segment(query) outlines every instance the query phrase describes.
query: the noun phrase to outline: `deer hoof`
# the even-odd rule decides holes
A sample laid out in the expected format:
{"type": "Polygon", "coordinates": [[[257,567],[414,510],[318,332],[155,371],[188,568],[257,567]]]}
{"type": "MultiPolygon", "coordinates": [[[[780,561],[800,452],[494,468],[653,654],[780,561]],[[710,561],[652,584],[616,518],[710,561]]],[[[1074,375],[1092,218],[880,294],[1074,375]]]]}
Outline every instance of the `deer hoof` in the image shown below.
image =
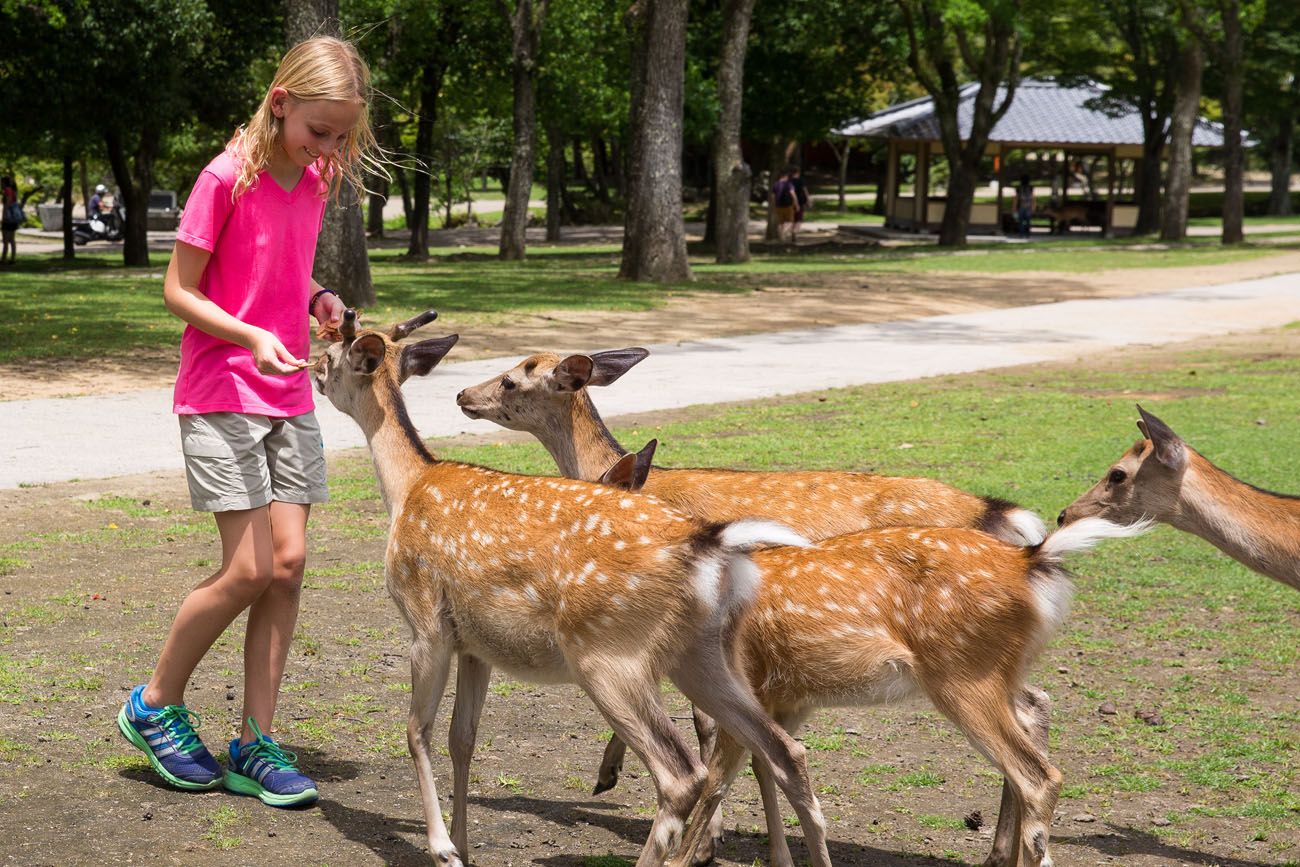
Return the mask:
{"type": "Polygon", "coordinates": [[[440,849],[433,853],[434,863],[443,867],[464,867],[463,863],[457,851],[453,846],[445,849],[440,849]]]}
{"type": "Polygon", "coordinates": [[[612,770],[607,778],[598,775],[598,780],[592,792],[593,795],[599,795],[616,787],[619,779],[619,771],[617,768],[612,770]]]}

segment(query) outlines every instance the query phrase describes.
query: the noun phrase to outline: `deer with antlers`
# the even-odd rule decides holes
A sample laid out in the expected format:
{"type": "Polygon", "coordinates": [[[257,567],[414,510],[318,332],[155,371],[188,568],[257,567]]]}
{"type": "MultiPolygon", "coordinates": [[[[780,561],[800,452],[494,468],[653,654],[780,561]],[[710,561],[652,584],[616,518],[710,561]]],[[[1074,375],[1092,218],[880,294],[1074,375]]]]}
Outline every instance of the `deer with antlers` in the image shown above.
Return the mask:
{"type": "MultiPolygon", "coordinates": [[[[814,540],[862,529],[912,525],[977,527],[1015,544],[1036,544],[1047,532],[1037,515],[1004,500],[976,496],[931,479],[891,477],[844,471],[757,472],[722,469],[655,469],[644,491],[696,517],[717,522],[743,517],[765,517],[782,522],[814,540]]],[[[510,370],[458,393],[457,403],[469,418],[489,420],[509,429],[530,432],[542,442],[565,477],[595,480],[626,452],[603,423],[587,392],[587,387],[609,385],[650,354],[643,348],[629,348],[584,355],[560,356],[549,352],[530,356],[510,370]]]]}
{"type": "Polygon", "coordinates": [[[1138,405],[1140,419],[1137,423],[1143,436],[1107,472],[1103,478],[1061,512],[1057,522],[1064,526],[1085,517],[1098,516],[1118,521],[1130,521],[1147,516],[1203,538],[1249,568],[1300,591],[1300,497],[1269,492],[1244,483],[1218,467],[1189,446],[1164,422],[1138,405]]]}
{"type": "Polygon", "coordinates": [[[636,865],[657,867],[678,848],[689,811],[699,798],[707,774],[660,705],[659,678],[664,675],[765,761],[801,819],[814,866],[829,867],[824,821],[808,777],[803,748],[767,715],[731,664],[737,619],[757,593],[754,568],[745,551],[766,544],[806,544],[800,536],[768,520],[703,525],[649,497],[593,483],[523,476],[437,459],[429,453],[407,416],[399,385],[410,376],[427,374],[456,342],[456,335],[399,346],[395,341],[436,316],[431,312],[385,332],[357,331],[355,313],[348,311],[339,337],[313,367],[314,384],[336,406],[365,431],[391,524],[384,567],[388,589],[411,630],[412,693],[407,742],[416,765],[431,854],[439,864],[462,867],[468,856],[466,814],[468,772],[491,668],[496,665],[532,682],[578,682],[612,726],[646,764],[657,786],[658,810],[636,865]],[[438,805],[429,740],[453,656],[458,657],[457,686],[450,737],[453,778],[452,832],[449,836],[438,805]]]}
{"type": "MultiPolygon", "coordinates": [[[[1047,707],[1026,702],[1025,673],[1066,616],[1073,587],[1060,561],[1066,553],[1088,549],[1103,539],[1137,535],[1149,528],[1150,522],[1125,527],[1095,517],[1059,530],[1037,546],[1017,547],[976,530],[961,528],[894,528],[856,532],[821,541],[810,548],[775,548],[752,555],[763,579],[754,606],[741,618],[739,644],[740,662],[763,706],[791,733],[817,708],[890,703],[916,694],[927,696],[1005,776],[1002,807],[988,867],[1039,867],[1048,863],[1048,833],[1062,778],[1047,758],[1047,707]]],[[[711,753],[709,782],[675,866],[708,861],[717,842],[706,836],[704,816],[713,815],[715,831],[720,804],[745,759],[745,748],[723,731],[711,753]]],[[[776,791],[761,761],[754,763],[768,827],[771,866],[792,867],[776,791]]],[[[646,471],[635,455],[626,455],[605,473],[604,481],[634,488],[645,481],[646,471]]]]}

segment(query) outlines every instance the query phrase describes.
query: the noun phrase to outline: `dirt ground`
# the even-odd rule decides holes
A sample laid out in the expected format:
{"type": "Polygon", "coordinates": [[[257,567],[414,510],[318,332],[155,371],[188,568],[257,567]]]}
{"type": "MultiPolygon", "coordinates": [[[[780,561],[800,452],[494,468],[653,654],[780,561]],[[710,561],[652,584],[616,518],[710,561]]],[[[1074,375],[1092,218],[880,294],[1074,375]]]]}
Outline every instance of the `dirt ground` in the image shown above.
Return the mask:
{"type": "MultiPolygon", "coordinates": [[[[1028,271],[997,275],[975,272],[908,274],[883,272],[799,274],[797,286],[766,279],[750,294],[691,293],[672,297],[664,306],[648,311],[562,311],[521,314],[505,328],[492,329],[462,324],[454,312],[440,316],[440,328],[461,333],[456,359],[522,355],[561,348],[597,348],[682,341],[821,326],[884,321],[1093,297],[1112,297],[1161,292],[1194,285],[1210,285],[1300,270],[1300,253],[1290,252],[1245,262],[1182,268],[1104,270],[1087,274],[1028,271]]],[[[112,393],[173,385],[177,358],[172,352],[136,353],[128,360],[99,359],[94,365],[58,360],[25,361],[19,365],[0,365],[0,401],[112,393]]]]}
{"type": "MultiPolygon", "coordinates": [[[[220,791],[190,795],[163,787],[116,731],[114,717],[131,686],[147,675],[178,600],[213,564],[218,544],[209,519],[190,512],[181,474],[163,473],[0,491],[0,864],[416,865],[428,863],[420,805],[405,741],[407,686],[406,631],[381,584],[386,517],[375,497],[364,453],[337,455],[333,476],[365,478],[366,484],[335,486],[334,500],[314,513],[310,568],[298,632],[285,679],[277,734],[321,784],[323,798],[312,808],[278,811],[220,791]]],[[[471,858],[479,867],[612,867],[634,857],[648,832],[654,794],[650,780],[632,758],[618,789],[594,798],[589,793],[608,727],[575,687],[522,685],[496,674],[483,717],[470,792],[471,858]]],[[[816,713],[803,735],[828,822],[833,862],[846,867],[979,863],[987,852],[998,805],[998,779],[950,725],[919,705],[816,713]]],[[[470,344],[483,354],[517,354],[543,345],[588,344],[595,327],[602,345],[659,341],[829,322],[862,321],[1102,294],[1120,294],[1273,273],[1295,266],[1272,259],[1222,272],[1175,276],[1169,270],[1084,278],[945,275],[912,292],[873,275],[858,277],[876,292],[840,279],[797,289],[775,287],[745,298],[709,298],[716,308],[676,307],[639,315],[539,317],[510,342],[470,344]]],[[[1212,815],[1230,803],[1211,787],[1194,791],[1118,791],[1060,802],[1051,836],[1057,865],[1253,867],[1294,864],[1297,840],[1256,839],[1250,821],[1212,815]],[[1169,828],[1163,815],[1205,808],[1194,828],[1169,828]]],[[[1059,647],[1044,655],[1037,678],[1053,693],[1055,723],[1071,735],[1087,733],[1125,741],[1140,724],[1127,704],[1114,717],[1098,713],[1108,690],[1126,690],[1107,670],[1107,655],[1059,647]]],[[[215,754],[238,726],[241,627],[237,625],[208,655],[191,683],[187,701],[202,717],[202,733],[215,754]]],[[[1253,698],[1252,712],[1267,716],[1300,702],[1300,675],[1277,680],[1239,668],[1229,684],[1209,681],[1215,648],[1192,648],[1183,663],[1212,689],[1231,687],[1253,698]]],[[[761,807],[753,779],[743,777],[728,802],[723,867],[767,862],[761,807]]],[[[1089,747],[1064,736],[1052,749],[1067,779],[1089,747]]],[[[439,789],[449,809],[450,763],[443,754],[436,765],[439,789]]],[[[1244,335],[1219,342],[1268,352],[1267,340],[1244,335]]],[[[669,705],[684,731],[690,730],[686,706],[672,694],[669,705]]],[[[1174,753],[1196,749],[1173,732],[1168,740],[1174,753]]],[[[444,732],[453,694],[449,688],[437,728],[444,732]]],[[[795,857],[803,854],[800,831],[790,828],[795,857]]],[[[111,372],[92,386],[101,392],[116,380],[111,372]]],[[[1114,364],[1117,353],[1084,364],[1114,364]]],[[[1219,612],[1201,611],[1207,625],[1219,612]]]]}

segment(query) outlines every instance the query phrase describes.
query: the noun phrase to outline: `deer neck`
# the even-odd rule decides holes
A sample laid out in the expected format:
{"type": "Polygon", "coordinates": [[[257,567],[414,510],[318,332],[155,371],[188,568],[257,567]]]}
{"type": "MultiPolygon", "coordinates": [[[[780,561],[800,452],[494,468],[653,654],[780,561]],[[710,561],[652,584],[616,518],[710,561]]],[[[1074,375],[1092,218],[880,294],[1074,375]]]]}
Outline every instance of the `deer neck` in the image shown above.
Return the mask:
{"type": "Polygon", "coordinates": [[[1189,465],[1183,479],[1178,507],[1170,523],[1175,527],[1202,537],[1253,570],[1300,589],[1300,500],[1261,491],[1238,480],[1189,449],[1189,465]]]}
{"type": "Polygon", "coordinates": [[[568,411],[538,437],[556,462],[560,472],[565,477],[590,481],[597,480],[609,467],[626,453],[609,431],[584,390],[580,390],[574,396],[568,411]]]}
{"type": "Polygon", "coordinates": [[[399,386],[388,377],[376,381],[373,389],[365,394],[360,409],[355,417],[367,438],[382,497],[389,514],[393,514],[395,504],[401,503],[419,475],[436,461],[423,443],[409,418],[399,386]]]}

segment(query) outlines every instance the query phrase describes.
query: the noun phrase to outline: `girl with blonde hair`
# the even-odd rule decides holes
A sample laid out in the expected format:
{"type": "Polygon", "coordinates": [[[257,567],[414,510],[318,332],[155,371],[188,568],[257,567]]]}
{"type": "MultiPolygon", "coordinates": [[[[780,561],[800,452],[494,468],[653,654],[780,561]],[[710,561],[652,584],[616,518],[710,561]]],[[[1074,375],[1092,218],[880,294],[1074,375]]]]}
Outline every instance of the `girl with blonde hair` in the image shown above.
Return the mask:
{"type": "Polygon", "coordinates": [[[201,173],[188,198],[163,286],[166,308],[186,322],[174,398],[193,508],[213,512],[222,544],[221,567],[191,590],[181,603],[149,682],[135,687],[118,716],[118,727],[169,784],[190,791],[222,786],[276,806],[303,805],[318,798],[315,783],[296,768],[296,757],[269,737],[298,608],[306,555],[306,530],[311,504],[327,500],[323,446],[305,361],[310,346],[309,315],[326,327],[339,324],[345,306],[336,294],[311,280],[315,248],[327,198],[346,182],[360,189],[362,173],[378,156],[369,122],[370,72],[351,44],[325,36],[299,43],[285,54],[258,110],[201,173]],[[197,736],[199,717],[184,705],[184,687],[213,643],[245,608],[249,611],[244,647],[243,728],[229,746],[230,762],[224,772],[197,736]]]}

